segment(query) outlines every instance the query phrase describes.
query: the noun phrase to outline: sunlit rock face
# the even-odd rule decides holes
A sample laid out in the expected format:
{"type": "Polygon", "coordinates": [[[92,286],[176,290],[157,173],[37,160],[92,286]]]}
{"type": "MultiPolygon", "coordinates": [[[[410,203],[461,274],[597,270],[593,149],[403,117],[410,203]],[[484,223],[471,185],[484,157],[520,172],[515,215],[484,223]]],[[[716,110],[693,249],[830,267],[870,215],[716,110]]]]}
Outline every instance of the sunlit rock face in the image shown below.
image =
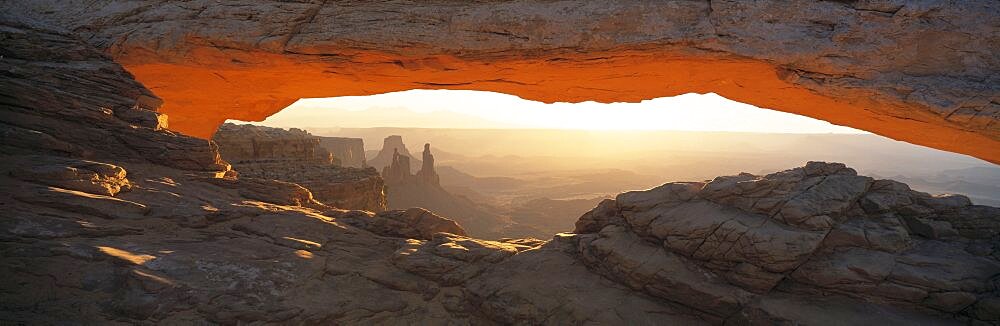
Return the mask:
{"type": "Polygon", "coordinates": [[[282,162],[280,161],[312,163],[324,166],[333,166],[338,164],[339,160],[323,147],[320,146],[320,139],[303,130],[295,128],[289,129],[274,128],[247,124],[243,125],[228,123],[221,126],[213,138],[217,144],[221,144],[220,153],[228,162],[236,164],[264,161],[282,162]]]}
{"type": "Polygon", "coordinates": [[[241,176],[255,178],[280,180],[298,184],[308,189],[316,199],[325,204],[342,209],[354,209],[378,212],[386,209],[386,196],[384,190],[384,182],[375,169],[347,167],[340,166],[341,161],[321,145],[321,138],[299,129],[285,129],[251,125],[237,125],[228,123],[221,126],[212,140],[218,144],[222,157],[233,165],[233,169],[241,176]]]}
{"type": "Polygon", "coordinates": [[[171,116],[171,129],[207,139],[225,119],[261,120],[300,98],[371,94],[419,88],[471,89],[503,92],[538,101],[637,101],[692,92],[714,92],[734,100],[820,119],[910,142],[1000,162],[1000,130],[995,122],[1000,114],[1000,59],[995,52],[1000,42],[1000,4],[992,0],[948,1],[731,1],[584,1],[470,2],[256,2],[251,5],[203,1],[150,3],[119,1],[73,2],[49,0],[4,4],[10,12],[65,26],[106,51],[167,102],[161,111],[171,116]]]}
{"type": "Polygon", "coordinates": [[[363,140],[359,138],[337,137],[331,137],[319,136],[320,142],[320,146],[334,155],[339,161],[342,166],[359,168],[367,166],[365,157],[363,140]]]}
{"type": "Polygon", "coordinates": [[[0,208],[0,322],[15,324],[476,324],[580,324],[635,325],[772,324],[985,325],[1000,323],[997,277],[1000,273],[1000,208],[972,205],[964,196],[934,196],[910,190],[905,184],[861,176],[842,164],[816,162],[768,175],[738,174],[701,182],[668,183],[652,190],[623,193],[581,217],[574,233],[555,235],[551,240],[521,239],[484,240],[463,236],[463,227],[431,212],[416,209],[378,213],[335,209],[314,200],[309,190],[291,182],[233,176],[214,143],[163,129],[168,121],[154,112],[156,98],[117,64],[81,40],[30,21],[10,20],[0,13],[0,134],[0,208]]]}

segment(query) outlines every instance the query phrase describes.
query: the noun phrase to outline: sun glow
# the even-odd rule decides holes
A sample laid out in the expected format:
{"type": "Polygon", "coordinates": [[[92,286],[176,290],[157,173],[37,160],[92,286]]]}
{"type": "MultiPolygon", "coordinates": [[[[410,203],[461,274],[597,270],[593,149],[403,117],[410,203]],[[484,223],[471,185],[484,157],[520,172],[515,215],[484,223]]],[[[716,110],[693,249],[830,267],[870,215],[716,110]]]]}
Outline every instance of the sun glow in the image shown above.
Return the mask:
{"type": "Polygon", "coordinates": [[[511,95],[480,91],[448,90],[412,90],[376,95],[302,99],[259,124],[282,128],[295,127],[318,128],[341,127],[471,128],[492,129],[516,128],[535,129],[724,131],[782,133],[862,133],[866,132],[794,114],[764,109],[727,99],[715,94],[691,94],[648,100],[637,103],[601,103],[593,102],[549,104],[526,100],[511,95]]]}

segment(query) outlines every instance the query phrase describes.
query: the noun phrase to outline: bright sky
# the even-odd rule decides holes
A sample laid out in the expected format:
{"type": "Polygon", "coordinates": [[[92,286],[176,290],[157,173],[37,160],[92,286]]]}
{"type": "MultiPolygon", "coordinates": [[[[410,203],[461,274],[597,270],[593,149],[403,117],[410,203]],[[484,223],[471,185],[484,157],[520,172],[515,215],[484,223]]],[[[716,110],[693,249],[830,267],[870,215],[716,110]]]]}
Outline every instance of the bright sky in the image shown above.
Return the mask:
{"type": "Polygon", "coordinates": [[[548,104],[522,99],[516,96],[492,92],[449,90],[412,90],[376,95],[302,99],[287,108],[257,124],[285,128],[361,128],[372,127],[497,129],[510,128],[606,130],[657,130],[724,131],[780,133],[866,133],[862,131],[802,116],[765,109],[726,99],[713,93],[705,94],[689,94],[643,101],[639,103],[616,103],[606,104],[593,102],[548,104]]]}

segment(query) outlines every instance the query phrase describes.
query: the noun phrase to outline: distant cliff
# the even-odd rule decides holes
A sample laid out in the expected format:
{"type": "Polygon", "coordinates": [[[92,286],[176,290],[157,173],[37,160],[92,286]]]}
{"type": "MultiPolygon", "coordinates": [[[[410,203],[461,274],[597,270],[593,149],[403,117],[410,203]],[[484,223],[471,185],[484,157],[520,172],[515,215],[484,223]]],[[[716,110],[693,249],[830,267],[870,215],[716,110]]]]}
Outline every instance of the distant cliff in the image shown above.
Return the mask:
{"type": "Polygon", "coordinates": [[[227,123],[222,126],[212,139],[218,144],[220,153],[225,160],[229,161],[241,176],[278,180],[296,183],[310,190],[316,199],[328,205],[345,209],[358,209],[378,212],[386,209],[386,201],[383,182],[376,170],[368,168],[341,167],[335,155],[322,145],[322,138],[310,134],[302,130],[293,128],[289,130],[250,125],[238,125],[227,123]]]}
{"type": "Polygon", "coordinates": [[[319,145],[326,150],[333,154],[334,157],[339,160],[342,166],[361,168],[367,166],[364,153],[364,144],[362,138],[331,137],[318,136],[319,141],[319,145]]]}
{"type": "Polygon", "coordinates": [[[421,161],[414,163],[399,136],[386,137],[385,146],[379,154],[392,153],[388,160],[388,165],[382,168],[382,176],[386,184],[387,201],[389,209],[405,209],[413,207],[421,207],[456,221],[471,235],[485,238],[540,237],[548,235],[534,227],[517,223],[507,216],[496,213],[494,209],[474,202],[463,196],[451,194],[442,187],[434,165],[435,160],[429,144],[425,144],[421,161]],[[410,172],[417,163],[421,165],[420,170],[414,174],[410,172]]]}
{"type": "Polygon", "coordinates": [[[267,161],[289,161],[310,162],[318,164],[333,165],[337,163],[332,154],[324,148],[319,146],[319,139],[300,129],[294,128],[289,130],[250,125],[239,125],[227,123],[220,127],[218,132],[213,139],[220,146],[219,150],[224,159],[233,164],[249,163],[267,161]]]}
{"type": "Polygon", "coordinates": [[[380,170],[391,165],[393,163],[395,155],[399,155],[407,158],[412,163],[410,173],[416,172],[414,169],[422,162],[411,155],[402,140],[402,137],[398,135],[390,135],[384,139],[382,148],[375,157],[367,161],[368,165],[380,170]]]}

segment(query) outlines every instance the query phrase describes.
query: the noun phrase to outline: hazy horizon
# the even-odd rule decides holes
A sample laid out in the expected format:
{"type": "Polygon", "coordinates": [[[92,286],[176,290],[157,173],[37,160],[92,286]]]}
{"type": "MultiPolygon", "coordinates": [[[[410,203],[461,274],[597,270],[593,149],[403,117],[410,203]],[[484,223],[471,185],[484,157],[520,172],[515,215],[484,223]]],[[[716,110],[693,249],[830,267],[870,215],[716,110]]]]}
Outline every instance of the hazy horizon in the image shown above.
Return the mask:
{"type": "Polygon", "coordinates": [[[867,134],[867,132],[803,116],[761,108],[748,104],[730,100],[713,93],[703,94],[690,93],[672,97],[657,98],[636,103],[559,102],[550,104],[522,99],[512,95],[481,91],[441,90],[412,90],[375,95],[302,99],[262,121],[248,123],[281,128],[355,128],[378,127],[468,129],[532,129],[646,131],[657,130],[757,132],[774,133],[828,133],[867,134]]]}
{"type": "Polygon", "coordinates": [[[764,174],[803,165],[808,161],[842,162],[864,174],[906,178],[918,189],[930,192],[962,191],[975,196],[977,201],[994,202],[998,200],[991,185],[961,176],[966,169],[987,167],[989,179],[1000,178],[1000,170],[996,165],[973,157],[916,145],[794,114],[764,109],[711,94],[689,94],[634,103],[543,103],[521,99],[515,96],[491,92],[415,90],[369,96],[303,99],[260,122],[229,121],[273,127],[304,129],[317,136],[362,138],[367,154],[381,149],[384,137],[398,134],[417,159],[424,143],[431,143],[437,165],[443,168],[442,180],[461,192],[488,201],[513,200],[526,194],[539,198],[592,198],[630,190],[646,188],[672,181],[697,181],[744,172],[764,174]],[[972,186],[954,183],[967,181],[978,182],[972,186]],[[510,188],[510,181],[521,186],[510,188]]]}
{"type": "Polygon", "coordinates": [[[430,143],[444,183],[471,187],[492,197],[509,199],[522,196],[558,198],[585,198],[653,187],[670,181],[698,181],[745,172],[761,175],[800,166],[809,161],[841,162],[857,170],[859,174],[882,178],[906,180],[917,190],[933,193],[963,193],[982,203],[1000,203],[1000,189],[990,184],[1000,181],[1000,166],[976,158],[897,141],[873,134],[800,134],[686,131],[613,131],[402,128],[337,128],[306,130],[318,136],[362,138],[370,159],[379,148],[387,135],[400,135],[409,151],[419,160],[423,143],[430,143]],[[509,182],[535,185],[528,188],[509,188],[509,182]]]}

